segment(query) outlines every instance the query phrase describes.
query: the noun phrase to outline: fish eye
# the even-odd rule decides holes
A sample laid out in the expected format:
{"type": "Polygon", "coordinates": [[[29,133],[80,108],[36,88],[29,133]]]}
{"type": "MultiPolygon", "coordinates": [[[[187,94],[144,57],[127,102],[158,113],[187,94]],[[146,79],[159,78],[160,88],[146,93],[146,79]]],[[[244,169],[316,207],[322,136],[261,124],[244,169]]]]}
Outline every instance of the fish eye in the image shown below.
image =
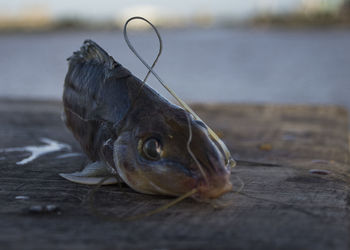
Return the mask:
{"type": "Polygon", "coordinates": [[[149,138],[143,143],[142,150],[144,154],[148,159],[153,160],[158,160],[162,151],[161,145],[160,145],[159,141],[155,138],[149,138]]]}

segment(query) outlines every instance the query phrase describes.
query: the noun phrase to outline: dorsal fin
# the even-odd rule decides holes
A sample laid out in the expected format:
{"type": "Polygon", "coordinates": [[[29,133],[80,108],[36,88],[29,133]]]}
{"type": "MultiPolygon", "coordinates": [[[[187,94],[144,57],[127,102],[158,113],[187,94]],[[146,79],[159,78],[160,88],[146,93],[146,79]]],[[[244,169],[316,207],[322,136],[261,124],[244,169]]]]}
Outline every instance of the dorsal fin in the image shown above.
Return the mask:
{"type": "Polygon", "coordinates": [[[98,44],[91,40],[85,40],[79,51],[74,52],[72,56],[67,59],[71,64],[73,61],[94,62],[101,64],[103,64],[108,67],[107,68],[111,70],[116,67],[120,65],[120,64],[115,61],[111,56],[109,56],[107,52],[98,45],[98,44]]]}
{"type": "Polygon", "coordinates": [[[137,78],[132,76],[130,72],[118,63],[93,41],[87,40],[78,51],[73,54],[69,59],[69,66],[65,81],[63,99],[66,118],[66,124],[73,132],[78,139],[84,150],[92,161],[100,160],[98,155],[100,144],[106,139],[105,135],[110,132],[110,127],[118,124],[128,111],[133,97],[132,93],[138,93],[133,89],[138,89],[141,84],[137,78]]]}
{"type": "Polygon", "coordinates": [[[85,40],[79,51],[74,52],[72,56],[67,59],[70,66],[75,66],[80,64],[89,65],[101,65],[103,68],[102,73],[103,71],[104,79],[111,77],[118,78],[128,77],[132,74],[120,64],[113,59],[109,54],[96,43],[94,41],[87,39],[89,40],[85,40]]]}

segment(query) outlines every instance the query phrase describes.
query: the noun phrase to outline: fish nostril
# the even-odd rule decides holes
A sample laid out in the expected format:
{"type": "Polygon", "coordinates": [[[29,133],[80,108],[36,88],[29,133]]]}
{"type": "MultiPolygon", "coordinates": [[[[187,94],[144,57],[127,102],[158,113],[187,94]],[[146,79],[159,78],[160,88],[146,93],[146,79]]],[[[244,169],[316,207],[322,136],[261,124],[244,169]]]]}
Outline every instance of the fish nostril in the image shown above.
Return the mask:
{"type": "Polygon", "coordinates": [[[224,160],[220,156],[216,157],[210,156],[212,155],[207,155],[207,159],[210,166],[211,166],[211,170],[215,172],[219,172],[219,173],[226,169],[224,160]]]}
{"type": "MultiPolygon", "coordinates": [[[[206,155],[206,157],[202,158],[197,158],[198,162],[204,171],[205,175],[210,179],[214,177],[215,178],[218,176],[224,176],[230,172],[226,167],[223,160],[213,157],[206,155]]],[[[198,168],[197,164],[193,161],[191,165],[192,165],[191,170],[192,168],[195,172],[199,172],[201,177],[202,175],[201,171],[198,168]]]]}
{"type": "Polygon", "coordinates": [[[201,159],[198,159],[198,161],[206,173],[211,174],[215,173],[216,172],[216,168],[214,163],[213,165],[212,162],[208,159],[210,158],[206,157],[205,160],[201,159]]]}

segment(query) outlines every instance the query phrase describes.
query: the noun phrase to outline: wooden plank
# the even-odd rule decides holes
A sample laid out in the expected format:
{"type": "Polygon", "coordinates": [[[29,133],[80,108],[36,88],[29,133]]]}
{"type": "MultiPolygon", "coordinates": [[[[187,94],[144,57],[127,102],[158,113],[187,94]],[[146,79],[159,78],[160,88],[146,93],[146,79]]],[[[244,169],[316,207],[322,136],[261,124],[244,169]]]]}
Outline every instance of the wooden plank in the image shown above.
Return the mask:
{"type": "MultiPolygon", "coordinates": [[[[68,182],[59,177],[57,173],[78,170],[84,162],[84,157],[56,158],[67,152],[58,152],[46,155],[26,165],[15,165],[29,153],[0,153],[0,249],[162,249],[347,249],[349,245],[349,212],[350,200],[348,179],[349,167],[348,119],[346,110],[336,107],[226,104],[209,105],[196,104],[192,107],[222,136],[237,159],[269,163],[276,165],[251,164],[243,162],[234,169],[232,177],[236,190],[241,186],[238,177],[246,184],[241,194],[233,193],[226,195],[223,200],[229,203],[227,207],[217,210],[210,205],[187,200],[162,213],[136,221],[122,222],[102,219],[94,215],[89,207],[88,196],[93,188],[68,182]],[[56,205],[57,209],[52,212],[36,213],[28,211],[32,205],[56,205]],[[311,174],[309,169],[323,169],[331,172],[327,175],[311,174]],[[15,196],[29,196],[28,200],[17,200],[15,196]]],[[[60,120],[61,106],[54,102],[15,101],[1,100],[0,105],[0,148],[16,147],[41,144],[39,138],[46,137],[71,145],[73,152],[80,152],[77,144],[60,120]]],[[[170,201],[168,197],[157,197],[136,193],[127,187],[105,186],[97,190],[95,205],[98,210],[112,217],[141,213],[158,207],[170,201]]]]}

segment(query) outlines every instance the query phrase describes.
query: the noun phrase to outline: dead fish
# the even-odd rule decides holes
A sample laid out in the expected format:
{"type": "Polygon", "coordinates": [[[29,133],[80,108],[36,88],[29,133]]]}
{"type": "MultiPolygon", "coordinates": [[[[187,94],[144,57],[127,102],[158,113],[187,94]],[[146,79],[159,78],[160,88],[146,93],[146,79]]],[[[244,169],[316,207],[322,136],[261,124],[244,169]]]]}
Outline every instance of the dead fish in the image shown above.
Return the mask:
{"type": "Polygon", "coordinates": [[[191,113],[171,103],[117,62],[110,56],[101,47],[91,40],[86,40],[81,48],[69,58],[69,68],[65,80],[63,98],[65,124],[72,132],[91,162],[82,171],[69,174],[61,174],[62,177],[74,182],[86,184],[97,184],[105,179],[104,184],[113,184],[122,181],[136,191],[147,194],[181,196],[196,188],[192,198],[199,200],[206,200],[216,198],[233,189],[230,180],[230,169],[225,162],[225,157],[223,153],[209,135],[208,128],[202,121],[195,119],[191,113]],[[190,146],[192,152],[189,152],[187,144],[191,135],[190,146]]]}

